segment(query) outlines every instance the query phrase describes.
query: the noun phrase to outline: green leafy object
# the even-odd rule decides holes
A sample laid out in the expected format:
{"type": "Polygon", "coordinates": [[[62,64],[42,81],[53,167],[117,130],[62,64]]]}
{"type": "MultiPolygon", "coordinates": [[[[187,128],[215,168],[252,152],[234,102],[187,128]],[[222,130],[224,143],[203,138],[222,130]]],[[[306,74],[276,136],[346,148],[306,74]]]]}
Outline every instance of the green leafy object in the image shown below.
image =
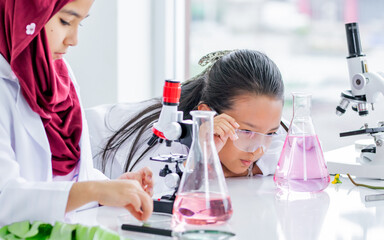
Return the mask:
{"type": "Polygon", "coordinates": [[[145,227],[151,227],[151,226],[150,222],[144,222],[143,225],[145,227]]]}
{"type": "Polygon", "coordinates": [[[27,220],[23,222],[13,223],[13,224],[0,228],[0,240],[19,240],[23,239],[28,240],[70,240],[74,239],[79,240],[86,240],[90,239],[99,240],[118,240],[123,239],[116,233],[107,229],[102,228],[98,226],[91,227],[78,224],[68,224],[60,222],[56,222],[53,227],[51,224],[39,222],[35,222],[31,225],[27,220]]]}
{"type": "Polygon", "coordinates": [[[10,233],[19,238],[26,239],[36,236],[39,232],[39,229],[40,225],[44,224],[44,223],[37,221],[32,224],[32,226],[31,227],[28,221],[22,221],[24,222],[19,222],[9,225],[8,230],[10,233]]]}
{"type": "Polygon", "coordinates": [[[0,228],[0,237],[3,237],[9,233],[8,228],[8,226],[2,226],[4,227],[0,228]]]}
{"type": "Polygon", "coordinates": [[[50,224],[43,223],[39,225],[38,230],[38,234],[34,236],[26,238],[26,240],[45,240],[49,239],[52,231],[53,226],[50,224]]]}
{"type": "Polygon", "coordinates": [[[76,228],[76,239],[91,239],[93,238],[88,238],[89,232],[89,227],[83,226],[82,225],[78,225],[76,228]]]}
{"type": "Polygon", "coordinates": [[[38,234],[32,237],[28,238],[25,239],[27,240],[49,240],[50,238],[50,234],[44,234],[38,233],[38,234]]]}
{"type": "Polygon", "coordinates": [[[37,221],[35,222],[34,222],[28,232],[21,236],[20,237],[24,239],[25,238],[33,237],[34,236],[38,234],[39,232],[39,226],[44,223],[37,221]]]}
{"type": "Polygon", "coordinates": [[[17,222],[12,224],[8,226],[8,231],[14,235],[18,237],[23,238],[23,237],[27,232],[28,234],[29,228],[30,230],[30,225],[29,221],[23,221],[21,222],[17,222]]]}
{"type": "Polygon", "coordinates": [[[99,227],[96,226],[92,227],[89,231],[89,236],[93,238],[90,239],[93,239],[95,234],[98,229],[98,228],[99,227]]]}
{"type": "Polygon", "coordinates": [[[99,227],[97,227],[97,231],[96,231],[94,236],[94,240],[120,240],[120,236],[116,233],[109,231],[99,227]]]}
{"type": "Polygon", "coordinates": [[[97,231],[98,227],[93,227],[85,226],[78,224],[76,228],[76,240],[80,240],[93,239],[96,231],[97,231]]]}
{"type": "Polygon", "coordinates": [[[21,238],[16,237],[14,234],[10,233],[8,235],[4,236],[4,240],[20,240],[21,238]]]}
{"type": "Polygon", "coordinates": [[[72,236],[73,232],[76,228],[76,225],[72,224],[68,224],[59,222],[56,222],[52,230],[51,235],[49,239],[56,240],[72,240],[72,236]]]}

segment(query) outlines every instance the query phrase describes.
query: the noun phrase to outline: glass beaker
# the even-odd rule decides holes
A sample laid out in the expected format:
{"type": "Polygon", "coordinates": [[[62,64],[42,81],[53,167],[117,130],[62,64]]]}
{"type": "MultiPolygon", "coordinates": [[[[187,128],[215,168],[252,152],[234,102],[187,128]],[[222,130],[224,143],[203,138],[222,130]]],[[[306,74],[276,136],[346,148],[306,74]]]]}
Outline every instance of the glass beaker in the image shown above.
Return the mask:
{"type": "Polygon", "coordinates": [[[192,111],[191,114],[193,118],[193,126],[192,143],[178,190],[174,204],[173,210],[173,214],[177,222],[198,225],[218,223],[223,223],[231,217],[232,213],[231,201],[229,197],[225,180],[221,165],[213,138],[213,117],[215,113],[210,111],[192,111]]]}
{"type": "Polygon", "coordinates": [[[293,115],[276,170],[274,176],[275,183],[280,190],[292,192],[308,192],[306,193],[318,192],[326,188],[329,184],[330,178],[325,162],[322,149],[314,129],[310,113],[311,103],[311,95],[304,93],[293,93],[293,115]]]}

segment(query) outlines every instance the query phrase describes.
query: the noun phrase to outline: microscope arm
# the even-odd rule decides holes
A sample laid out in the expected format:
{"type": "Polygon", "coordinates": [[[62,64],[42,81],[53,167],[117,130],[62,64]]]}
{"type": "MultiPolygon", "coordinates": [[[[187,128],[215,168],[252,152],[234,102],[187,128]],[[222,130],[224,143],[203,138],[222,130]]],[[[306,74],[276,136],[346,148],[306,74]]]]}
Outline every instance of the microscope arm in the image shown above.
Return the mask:
{"type": "Polygon", "coordinates": [[[366,99],[367,103],[376,103],[380,95],[384,95],[384,77],[380,73],[372,72],[368,72],[363,75],[367,78],[366,79],[367,83],[365,87],[366,99]]]}

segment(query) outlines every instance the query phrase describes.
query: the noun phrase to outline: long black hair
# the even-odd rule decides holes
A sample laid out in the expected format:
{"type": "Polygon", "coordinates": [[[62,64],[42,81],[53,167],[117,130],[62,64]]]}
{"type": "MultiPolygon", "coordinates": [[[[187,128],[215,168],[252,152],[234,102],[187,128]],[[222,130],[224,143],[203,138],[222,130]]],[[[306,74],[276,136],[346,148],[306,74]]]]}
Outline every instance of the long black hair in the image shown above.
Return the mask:
{"type": "MultiPolygon", "coordinates": [[[[220,58],[211,66],[195,77],[181,84],[181,95],[178,110],[183,111],[184,119],[191,119],[190,111],[196,110],[199,104],[204,103],[213,109],[220,113],[231,108],[234,100],[237,96],[245,94],[263,95],[275,98],[284,101],[284,86],[280,72],[275,63],[264,54],[258,51],[252,50],[237,50],[229,53],[220,58]]],[[[130,171],[143,157],[152,147],[147,147],[135,160],[134,157],[143,143],[147,142],[150,139],[143,139],[143,134],[150,130],[153,123],[157,121],[159,117],[162,105],[160,98],[154,98],[154,103],[137,114],[127,122],[110,137],[102,151],[102,170],[105,172],[107,161],[113,161],[116,153],[125,141],[133,141],[124,168],[125,172],[130,171]],[[133,134],[137,134],[135,139],[130,139],[133,134]]]]}

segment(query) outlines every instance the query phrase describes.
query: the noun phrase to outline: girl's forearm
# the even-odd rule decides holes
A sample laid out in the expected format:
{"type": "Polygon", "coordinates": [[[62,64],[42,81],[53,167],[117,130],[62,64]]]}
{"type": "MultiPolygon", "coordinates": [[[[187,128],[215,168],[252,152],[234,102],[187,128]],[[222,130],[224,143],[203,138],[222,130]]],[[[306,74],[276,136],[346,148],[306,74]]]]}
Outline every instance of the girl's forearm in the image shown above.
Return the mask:
{"type": "Polygon", "coordinates": [[[94,201],[98,201],[98,196],[97,189],[98,189],[96,181],[87,181],[85,182],[77,182],[73,184],[71,190],[70,190],[68,199],[67,203],[66,212],[69,212],[74,210],[90,202],[94,201]]]}

